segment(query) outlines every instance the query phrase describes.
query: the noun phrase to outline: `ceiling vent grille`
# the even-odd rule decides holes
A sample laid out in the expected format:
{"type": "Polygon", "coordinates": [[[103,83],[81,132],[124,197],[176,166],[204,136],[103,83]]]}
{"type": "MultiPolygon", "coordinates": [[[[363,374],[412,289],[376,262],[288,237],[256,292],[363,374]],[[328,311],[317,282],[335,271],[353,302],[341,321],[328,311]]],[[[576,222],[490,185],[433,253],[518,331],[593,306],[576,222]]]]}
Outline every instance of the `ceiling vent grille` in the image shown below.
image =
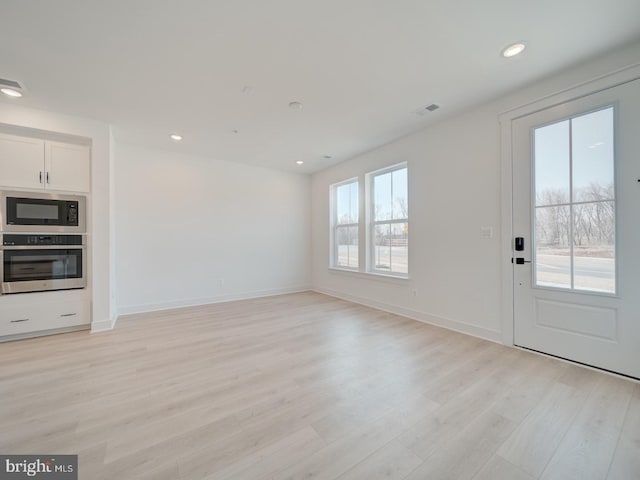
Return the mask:
{"type": "Polygon", "coordinates": [[[440,106],[434,103],[427,106],[419,109],[414,112],[419,116],[423,116],[440,108],[440,106]]]}
{"type": "Polygon", "coordinates": [[[5,79],[0,78],[0,87],[7,87],[19,90],[23,90],[23,87],[16,81],[5,79]]]}

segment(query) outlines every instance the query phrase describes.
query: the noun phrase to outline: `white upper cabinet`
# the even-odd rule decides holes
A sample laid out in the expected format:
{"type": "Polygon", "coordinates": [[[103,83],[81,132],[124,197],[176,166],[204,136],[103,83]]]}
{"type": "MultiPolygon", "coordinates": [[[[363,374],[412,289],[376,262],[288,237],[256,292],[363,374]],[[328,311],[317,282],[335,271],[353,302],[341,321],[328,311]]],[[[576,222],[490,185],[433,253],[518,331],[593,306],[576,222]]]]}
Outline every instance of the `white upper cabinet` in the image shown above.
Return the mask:
{"type": "Polygon", "coordinates": [[[57,142],[45,141],[45,167],[46,175],[45,180],[47,189],[78,192],[88,192],[90,188],[90,148],[86,146],[63,143],[57,142]]]}
{"type": "Polygon", "coordinates": [[[35,189],[43,188],[45,179],[44,164],[44,140],[3,134],[0,134],[0,185],[7,187],[19,187],[35,189]]]}
{"type": "Polygon", "coordinates": [[[0,134],[0,186],[12,188],[42,189],[69,192],[90,192],[90,167],[91,149],[86,146],[4,134],[0,134]]]}

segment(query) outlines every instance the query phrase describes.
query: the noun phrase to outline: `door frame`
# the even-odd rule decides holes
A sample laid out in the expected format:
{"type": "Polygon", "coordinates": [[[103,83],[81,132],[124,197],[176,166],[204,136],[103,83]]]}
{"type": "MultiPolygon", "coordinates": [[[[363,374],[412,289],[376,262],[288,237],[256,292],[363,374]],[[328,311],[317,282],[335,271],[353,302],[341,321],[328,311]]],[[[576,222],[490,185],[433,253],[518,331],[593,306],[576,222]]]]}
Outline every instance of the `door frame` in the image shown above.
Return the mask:
{"type": "Polygon", "coordinates": [[[517,119],[542,110],[635,80],[640,78],[640,63],[635,63],[605,75],[598,76],[587,81],[539,98],[530,102],[502,112],[498,115],[500,134],[501,179],[501,219],[502,223],[501,238],[502,301],[501,310],[502,344],[514,347],[514,284],[513,265],[511,261],[513,254],[513,159],[512,122],[517,119]]]}

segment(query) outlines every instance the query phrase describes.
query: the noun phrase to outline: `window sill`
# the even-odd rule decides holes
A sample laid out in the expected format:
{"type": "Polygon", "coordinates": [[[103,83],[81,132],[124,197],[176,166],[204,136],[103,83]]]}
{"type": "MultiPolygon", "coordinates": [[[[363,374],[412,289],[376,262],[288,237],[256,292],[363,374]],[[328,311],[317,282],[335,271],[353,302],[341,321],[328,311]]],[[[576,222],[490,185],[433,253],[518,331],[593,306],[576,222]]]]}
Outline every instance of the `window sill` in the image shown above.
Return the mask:
{"type": "Polygon", "coordinates": [[[364,279],[380,281],[391,283],[403,283],[410,280],[410,276],[403,276],[386,274],[382,273],[372,272],[367,272],[337,267],[328,267],[329,272],[333,274],[345,274],[349,276],[358,277],[364,279]]]}

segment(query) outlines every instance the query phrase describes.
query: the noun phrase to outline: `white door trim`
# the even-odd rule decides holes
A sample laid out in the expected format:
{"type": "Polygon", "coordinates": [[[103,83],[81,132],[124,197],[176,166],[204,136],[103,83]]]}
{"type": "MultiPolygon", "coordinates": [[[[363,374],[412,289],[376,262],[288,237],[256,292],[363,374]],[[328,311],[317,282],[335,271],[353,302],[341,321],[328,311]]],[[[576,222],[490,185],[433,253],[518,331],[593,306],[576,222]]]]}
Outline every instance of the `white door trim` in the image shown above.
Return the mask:
{"type": "Polygon", "coordinates": [[[501,167],[501,208],[502,231],[501,235],[502,273],[502,299],[501,312],[502,344],[514,346],[514,307],[513,266],[511,262],[513,231],[512,203],[513,189],[512,121],[520,117],[606,89],[635,80],[640,78],[640,62],[615,71],[543,97],[501,113],[498,117],[501,137],[500,143],[501,167]]]}

